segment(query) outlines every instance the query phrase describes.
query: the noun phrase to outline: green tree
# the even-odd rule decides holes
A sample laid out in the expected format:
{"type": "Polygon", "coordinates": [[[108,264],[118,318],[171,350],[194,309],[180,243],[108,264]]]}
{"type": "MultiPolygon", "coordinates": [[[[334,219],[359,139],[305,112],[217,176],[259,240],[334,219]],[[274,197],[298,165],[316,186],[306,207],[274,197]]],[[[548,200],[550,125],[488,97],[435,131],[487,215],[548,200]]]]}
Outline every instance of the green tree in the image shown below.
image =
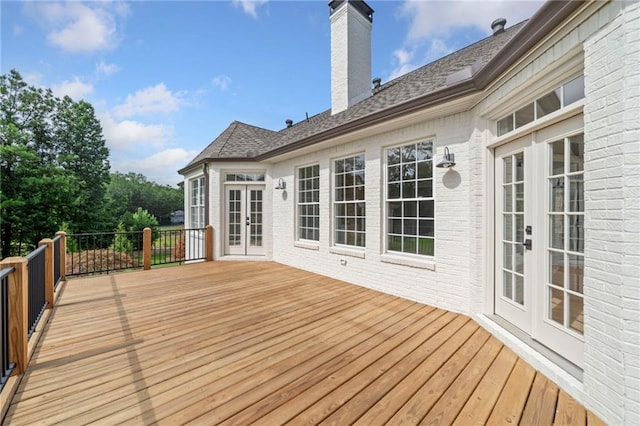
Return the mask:
{"type": "Polygon", "coordinates": [[[133,251],[133,244],[127,236],[126,229],[124,223],[120,222],[116,229],[116,233],[112,247],[115,251],[123,253],[131,254],[133,251]]]}
{"type": "Polygon", "coordinates": [[[101,128],[90,105],[85,102],[74,103],[69,97],[61,100],[53,96],[51,91],[28,86],[17,71],[13,70],[0,77],[0,233],[2,257],[19,254],[34,247],[40,239],[52,236],[68,218],[74,232],[99,230],[99,216],[105,205],[104,191],[108,176],[108,150],[105,146],[101,128]]]}
{"type": "Polygon", "coordinates": [[[111,179],[107,189],[107,195],[110,201],[110,208],[113,215],[121,220],[128,220],[123,215],[128,212],[133,213],[140,207],[146,210],[158,219],[159,223],[164,224],[169,223],[171,213],[176,210],[182,209],[183,205],[183,193],[181,189],[155,183],[148,181],[146,177],[140,174],[132,173],[123,174],[115,172],[111,174],[111,179]]]}

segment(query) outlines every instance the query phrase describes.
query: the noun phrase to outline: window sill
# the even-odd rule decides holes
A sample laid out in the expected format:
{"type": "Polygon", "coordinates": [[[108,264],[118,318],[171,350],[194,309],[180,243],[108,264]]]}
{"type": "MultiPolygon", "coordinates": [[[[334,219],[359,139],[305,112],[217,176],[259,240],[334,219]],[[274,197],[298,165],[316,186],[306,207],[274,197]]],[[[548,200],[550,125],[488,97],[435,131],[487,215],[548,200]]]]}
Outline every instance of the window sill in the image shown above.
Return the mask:
{"type": "Polygon", "coordinates": [[[365,257],[365,253],[364,249],[360,249],[344,247],[334,246],[329,249],[330,253],[348,256],[364,259],[365,257]]]}
{"type": "Polygon", "coordinates": [[[294,241],[294,247],[296,247],[311,250],[315,250],[315,251],[319,250],[319,243],[300,241],[294,241]]]}
{"type": "Polygon", "coordinates": [[[410,257],[392,254],[387,253],[380,256],[380,260],[383,262],[388,263],[399,265],[407,266],[415,268],[424,269],[435,271],[436,265],[434,261],[432,260],[421,259],[410,257]]]}

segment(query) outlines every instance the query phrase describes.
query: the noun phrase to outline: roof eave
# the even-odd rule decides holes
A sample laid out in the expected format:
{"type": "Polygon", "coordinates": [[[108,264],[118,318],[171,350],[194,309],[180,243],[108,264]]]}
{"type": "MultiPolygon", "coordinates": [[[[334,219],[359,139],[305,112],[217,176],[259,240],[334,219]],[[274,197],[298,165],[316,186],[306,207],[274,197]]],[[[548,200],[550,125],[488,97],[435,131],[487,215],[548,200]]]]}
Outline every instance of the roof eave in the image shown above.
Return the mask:
{"type": "Polygon", "coordinates": [[[389,108],[379,111],[345,124],[308,137],[291,144],[286,145],[264,153],[255,157],[256,161],[261,161],[293,151],[332,138],[344,135],[399,116],[410,113],[423,108],[465,96],[479,91],[473,78],[470,78],[452,86],[447,87],[393,106],[389,108]]]}

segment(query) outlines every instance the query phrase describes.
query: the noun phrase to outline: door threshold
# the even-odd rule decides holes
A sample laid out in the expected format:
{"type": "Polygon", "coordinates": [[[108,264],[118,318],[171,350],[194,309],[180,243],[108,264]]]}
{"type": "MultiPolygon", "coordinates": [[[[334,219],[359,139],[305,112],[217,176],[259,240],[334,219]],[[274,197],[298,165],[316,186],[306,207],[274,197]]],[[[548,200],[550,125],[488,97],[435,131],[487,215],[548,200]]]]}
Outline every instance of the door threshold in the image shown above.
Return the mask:
{"type": "Polygon", "coordinates": [[[532,338],[526,333],[498,315],[492,314],[484,314],[486,318],[505,330],[530,347],[538,353],[569,374],[582,383],[583,378],[583,370],[579,367],[550,349],[532,338]]]}
{"type": "Polygon", "coordinates": [[[266,255],[225,255],[215,260],[226,261],[264,261],[268,260],[266,255]]]}

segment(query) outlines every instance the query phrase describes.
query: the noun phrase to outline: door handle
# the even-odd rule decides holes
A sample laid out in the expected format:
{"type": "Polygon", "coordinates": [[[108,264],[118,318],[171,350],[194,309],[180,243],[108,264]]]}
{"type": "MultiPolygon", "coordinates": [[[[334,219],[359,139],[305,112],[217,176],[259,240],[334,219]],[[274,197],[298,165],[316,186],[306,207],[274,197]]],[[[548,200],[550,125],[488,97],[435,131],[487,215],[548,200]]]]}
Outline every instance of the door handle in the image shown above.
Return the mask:
{"type": "Polygon", "coordinates": [[[531,250],[532,248],[532,240],[530,239],[525,239],[525,241],[521,243],[527,250],[531,250]]]}
{"type": "Polygon", "coordinates": [[[250,226],[250,218],[248,217],[246,217],[246,226],[250,226]]]}

